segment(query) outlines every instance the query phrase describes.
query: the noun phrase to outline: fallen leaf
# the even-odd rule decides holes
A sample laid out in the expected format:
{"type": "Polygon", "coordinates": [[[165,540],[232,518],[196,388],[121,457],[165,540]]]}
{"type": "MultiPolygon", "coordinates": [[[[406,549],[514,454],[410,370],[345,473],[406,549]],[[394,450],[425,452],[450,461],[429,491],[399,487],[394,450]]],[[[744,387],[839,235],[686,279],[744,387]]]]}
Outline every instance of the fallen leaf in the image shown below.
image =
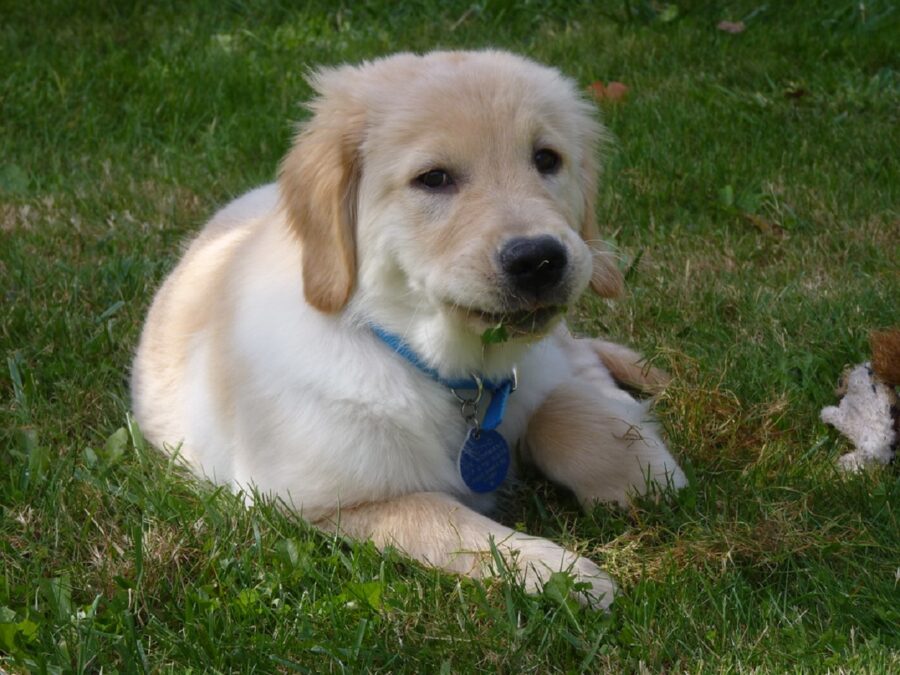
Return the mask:
{"type": "Polygon", "coordinates": [[[619,101],[624,100],[628,93],[630,87],[620,82],[612,81],[606,86],[607,97],[613,101],[619,101]]]}
{"type": "Polygon", "coordinates": [[[625,99],[629,91],[629,87],[621,82],[611,81],[606,85],[601,81],[595,81],[588,86],[588,91],[594,99],[600,102],[620,102],[625,99]]]}
{"type": "Polygon", "coordinates": [[[759,230],[763,234],[776,237],[783,237],[785,233],[784,227],[777,222],[771,221],[752,213],[743,213],[742,215],[745,219],[759,230]]]}
{"type": "Polygon", "coordinates": [[[803,97],[807,95],[808,91],[800,85],[792,83],[790,83],[783,91],[785,97],[792,99],[798,99],[803,97]]]}
{"type": "Polygon", "coordinates": [[[731,22],[733,21],[722,20],[717,25],[717,29],[732,34],[738,34],[743,32],[746,30],[746,26],[743,21],[731,22]]]}
{"type": "Polygon", "coordinates": [[[594,81],[586,87],[587,92],[594,98],[602,98],[605,94],[605,84],[601,81],[594,81]]]}

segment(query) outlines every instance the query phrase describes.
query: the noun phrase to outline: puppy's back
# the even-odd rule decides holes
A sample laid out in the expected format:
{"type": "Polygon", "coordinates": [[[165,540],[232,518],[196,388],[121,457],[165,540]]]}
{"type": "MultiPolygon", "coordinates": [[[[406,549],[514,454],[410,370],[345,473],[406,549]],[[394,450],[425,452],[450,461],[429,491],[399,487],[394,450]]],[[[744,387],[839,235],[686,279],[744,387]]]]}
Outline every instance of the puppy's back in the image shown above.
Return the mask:
{"type": "MultiPolygon", "coordinates": [[[[185,414],[194,416],[203,413],[185,399],[189,394],[186,380],[192,373],[191,360],[198,351],[198,345],[214,327],[215,316],[229,303],[226,280],[237,249],[263,218],[277,209],[278,194],[275,185],[267,185],[244,195],[220,210],[190,244],[182,259],[166,279],[154,298],[139,342],[131,376],[131,392],[135,416],[144,434],[156,447],[186,439],[185,414]]],[[[181,447],[181,454],[190,462],[194,461],[190,447],[181,447]]]]}

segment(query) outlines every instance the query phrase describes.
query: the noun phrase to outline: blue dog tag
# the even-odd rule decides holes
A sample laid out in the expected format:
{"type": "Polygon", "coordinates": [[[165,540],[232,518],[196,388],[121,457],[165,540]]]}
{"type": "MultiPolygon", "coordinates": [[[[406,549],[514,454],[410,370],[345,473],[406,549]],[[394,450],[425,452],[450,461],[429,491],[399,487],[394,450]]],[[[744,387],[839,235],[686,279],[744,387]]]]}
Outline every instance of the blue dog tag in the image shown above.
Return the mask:
{"type": "Polygon", "coordinates": [[[510,453],[507,443],[501,434],[493,430],[480,430],[470,429],[460,452],[459,461],[459,470],[465,484],[473,491],[477,493],[486,493],[496,490],[503,482],[507,474],[510,464],[510,453]]]}

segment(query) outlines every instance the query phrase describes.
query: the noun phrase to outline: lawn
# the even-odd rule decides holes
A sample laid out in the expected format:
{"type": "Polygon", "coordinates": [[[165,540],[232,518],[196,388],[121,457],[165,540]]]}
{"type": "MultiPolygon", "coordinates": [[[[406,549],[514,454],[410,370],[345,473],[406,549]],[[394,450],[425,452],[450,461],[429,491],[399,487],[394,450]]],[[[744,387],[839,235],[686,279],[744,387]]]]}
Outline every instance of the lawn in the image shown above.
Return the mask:
{"type": "Polygon", "coordinates": [[[900,3],[887,1],[490,2],[411,0],[404,2],[82,2],[0,0],[0,557],[0,672],[261,671],[489,671],[900,672],[900,473],[896,464],[847,477],[833,467],[848,443],[818,420],[843,366],[868,359],[868,331],[900,323],[900,3]],[[225,201],[273,177],[309,90],[302,76],[309,65],[356,61],[398,50],[501,46],[559,67],[583,85],[618,80],[629,87],[625,100],[597,103],[614,140],[605,149],[599,216],[602,232],[621,254],[630,292],[616,304],[585,298],[571,318],[579,330],[637,346],[675,376],[655,407],[692,484],[672,501],[580,512],[572,496],[534,475],[502,505],[502,521],[568,544],[605,565],[624,588],[610,614],[594,613],[566,602],[563,584],[536,598],[509,584],[465,581],[408,562],[402,555],[321,535],[262,498],[250,509],[228,492],[195,481],[144,442],[128,413],[127,369],[154,289],[176,261],[184,241],[225,201]],[[720,20],[743,21],[743,33],[716,29],[720,20]]]}

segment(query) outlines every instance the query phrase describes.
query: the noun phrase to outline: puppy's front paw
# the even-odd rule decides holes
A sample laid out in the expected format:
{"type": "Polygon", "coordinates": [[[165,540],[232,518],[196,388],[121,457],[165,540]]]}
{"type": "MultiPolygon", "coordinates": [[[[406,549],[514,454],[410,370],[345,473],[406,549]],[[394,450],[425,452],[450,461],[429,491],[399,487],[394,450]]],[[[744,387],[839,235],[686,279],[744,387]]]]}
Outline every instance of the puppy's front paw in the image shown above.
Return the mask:
{"type": "Polygon", "coordinates": [[[572,575],[576,583],[587,586],[579,591],[574,597],[583,605],[596,609],[607,610],[617,594],[617,586],[610,576],[591,560],[573,553],[546,540],[538,538],[527,538],[523,535],[516,543],[516,547],[513,553],[513,563],[518,577],[528,593],[539,594],[555,572],[566,572],[572,575]]]}
{"type": "Polygon", "coordinates": [[[613,481],[609,475],[596,475],[577,486],[576,495],[587,512],[597,504],[612,503],[626,509],[633,499],[639,496],[652,499],[657,502],[663,498],[688,486],[688,478],[675,461],[670,458],[660,462],[659,466],[653,467],[649,465],[640,472],[641,466],[633,467],[630,473],[611,474],[613,481]]]}
{"type": "Polygon", "coordinates": [[[585,557],[578,557],[571,571],[577,583],[590,585],[586,588],[579,591],[575,597],[582,604],[595,609],[607,610],[613,602],[618,591],[618,587],[614,580],[594,563],[585,557]]]}

